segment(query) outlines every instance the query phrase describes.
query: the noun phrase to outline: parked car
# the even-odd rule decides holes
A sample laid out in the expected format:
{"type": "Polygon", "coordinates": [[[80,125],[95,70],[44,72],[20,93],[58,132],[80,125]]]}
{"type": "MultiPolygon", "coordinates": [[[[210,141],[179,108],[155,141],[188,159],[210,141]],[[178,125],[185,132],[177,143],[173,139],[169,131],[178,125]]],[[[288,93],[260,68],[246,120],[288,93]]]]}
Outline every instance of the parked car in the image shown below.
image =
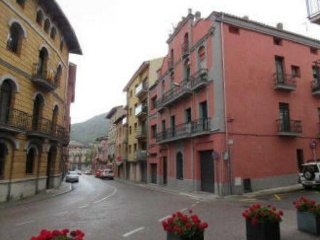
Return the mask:
{"type": "Polygon", "coordinates": [[[298,182],[302,184],[302,186],[306,189],[310,189],[313,187],[320,187],[320,162],[318,161],[310,161],[310,160],[306,163],[302,164],[302,168],[299,174],[299,178],[298,182]]]}
{"type": "Polygon", "coordinates": [[[109,169],[104,169],[101,173],[100,178],[103,179],[109,179],[113,180],[114,179],[114,175],[115,175],[113,170],[109,169]]]}
{"type": "Polygon", "coordinates": [[[92,173],[92,171],[90,170],[86,170],[85,173],[87,175],[91,175],[92,173]]]}
{"type": "Polygon", "coordinates": [[[77,174],[80,175],[82,175],[82,171],[81,170],[77,170],[77,174]]]}
{"type": "Polygon", "coordinates": [[[67,175],[66,176],[66,180],[64,181],[69,182],[79,182],[79,176],[77,172],[78,171],[68,171],[67,175]]]}
{"type": "Polygon", "coordinates": [[[97,171],[96,169],[95,177],[99,178],[101,174],[101,171],[103,170],[99,169],[97,171]]]}

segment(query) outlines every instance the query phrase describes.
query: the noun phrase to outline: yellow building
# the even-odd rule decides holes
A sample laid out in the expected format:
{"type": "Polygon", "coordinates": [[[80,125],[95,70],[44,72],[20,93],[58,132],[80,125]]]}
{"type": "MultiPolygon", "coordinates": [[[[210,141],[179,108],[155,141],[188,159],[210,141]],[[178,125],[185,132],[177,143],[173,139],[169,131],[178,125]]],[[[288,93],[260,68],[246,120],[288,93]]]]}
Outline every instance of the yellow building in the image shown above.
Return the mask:
{"type": "Polygon", "coordinates": [[[147,127],[148,113],[148,94],[149,86],[153,85],[157,78],[157,71],[161,66],[163,62],[163,57],[143,62],[126,86],[123,91],[127,93],[127,108],[128,130],[128,159],[126,163],[126,173],[129,180],[139,182],[147,182],[147,133],[148,125],[147,127]]]}
{"type": "Polygon", "coordinates": [[[0,202],[17,199],[36,194],[49,188],[60,186],[63,166],[63,156],[64,148],[68,145],[70,116],[69,115],[69,105],[74,99],[67,99],[73,96],[74,89],[67,89],[70,84],[69,74],[75,82],[75,66],[69,67],[69,53],[82,54],[76,35],[68,20],[58,5],[54,0],[0,0],[0,133],[0,202]]]}

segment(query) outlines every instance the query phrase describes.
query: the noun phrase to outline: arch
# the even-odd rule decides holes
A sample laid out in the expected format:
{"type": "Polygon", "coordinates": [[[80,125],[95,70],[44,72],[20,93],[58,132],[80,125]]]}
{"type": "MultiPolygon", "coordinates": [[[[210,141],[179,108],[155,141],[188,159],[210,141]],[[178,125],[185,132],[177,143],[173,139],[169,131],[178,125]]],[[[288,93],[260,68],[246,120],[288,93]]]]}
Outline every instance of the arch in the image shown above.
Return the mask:
{"type": "Polygon", "coordinates": [[[12,152],[12,148],[16,150],[19,149],[19,142],[16,138],[5,133],[0,133],[0,143],[2,143],[6,144],[8,152],[12,152]]]}
{"type": "Polygon", "coordinates": [[[34,170],[35,162],[37,154],[38,156],[37,151],[38,150],[34,147],[30,147],[27,152],[26,157],[25,173],[28,174],[32,174],[34,170]]]}
{"type": "Polygon", "coordinates": [[[10,27],[14,24],[18,24],[21,28],[22,32],[20,33],[22,33],[22,37],[27,38],[27,32],[25,28],[19,19],[11,18],[8,22],[9,27],[10,27]]]}
{"type": "Polygon", "coordinates": [[[44,16],[43,10],[38,8],[37,11],[36,17],[36,21],[41,27],[43,22],[44,16]]]}
{"type": "Polygon", "coordinates": [[[52,26],[50,33],[50,36],[54,41],[57,34],[57,30],[55,26],[52,26]]]}
{"type": "Polygon", "coordinates": [[[22,38],[25,36],[24,31],[21,24],[17,22],[13,22],[10,26],[9,28],[9,32],[7,40],[7,49],[17,54],[20,54],[22,45],[22,38]]]}
{"type": "Polygon", "coordinates": [[[0,84],[1,86],[4,81],[9,81],[14,92],[19,92],[19,86],[16,80],[17,79],[12,76],[13,75],[7,74],[8,75],[4,75],[0,77],[0,84]]]}
{"type": "Polygon", "coordinates": [[[46,105],[45,101],[45,97],[44,97],[43,93],[38,91],[39,92],[34,93],[33,98],[31,99],[35,100],[38,95],[42,95],[41,96],[44,102],[44,105],[46,105]]]}
{"type": "Polygon", "coordinates": [[[42,47],[39,52],[38,62],[37,69],[37,74],[41,76],[46,76],[48,65],[49,53],[46,47],[42,47]]]}
{"type": "Polygon", "coordinates": [[[44,27],[43,27],[45,32],[48,33],[49,33],[51,26],[51,22],[49,18],[46,18],[44,21],[44,27]]]}

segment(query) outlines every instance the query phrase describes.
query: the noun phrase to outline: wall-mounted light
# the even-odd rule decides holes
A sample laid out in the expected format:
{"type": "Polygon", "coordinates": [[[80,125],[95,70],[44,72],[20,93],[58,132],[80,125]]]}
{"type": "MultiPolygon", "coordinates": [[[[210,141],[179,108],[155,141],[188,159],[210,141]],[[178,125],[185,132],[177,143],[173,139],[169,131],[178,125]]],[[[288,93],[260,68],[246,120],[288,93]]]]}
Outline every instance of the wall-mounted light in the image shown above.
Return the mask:
{"type": "Polygon", "coordinates": [[[181,86],[180,85],[179,83],[175,82],[172,83],[172,84],[177,87],[181,86]]]}

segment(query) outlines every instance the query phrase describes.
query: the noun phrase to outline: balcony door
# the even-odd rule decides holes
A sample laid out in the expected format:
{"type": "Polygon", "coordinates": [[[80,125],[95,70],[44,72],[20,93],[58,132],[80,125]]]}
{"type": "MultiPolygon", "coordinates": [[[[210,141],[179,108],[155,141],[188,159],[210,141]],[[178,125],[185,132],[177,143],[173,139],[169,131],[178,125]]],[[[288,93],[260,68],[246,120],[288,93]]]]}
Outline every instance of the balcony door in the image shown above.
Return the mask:
{"type": "Polygon", "coordinates": [[[0,99],[0,123],[7,123],[9,119],[9,114],[11,102],[12,96],[12,89],[9,82],[5,80],[1,86],[0,99]]]}
{"type": "Polygon", "coordinates": [[[174,137],[175,135],[175,116],[171,116],[170,120],[171,130],[171,136],[174,137]]]}
{"type": "Polygon", "coordinates": [[[277,83],[284,83],[284,77],[283,58],[281,57],[276,56],[275,59],[276,71],[276,75],[277,83]]]}
{"type": "Polygon", "coordinates": [[[32,128],[34,130],[40,130],[41,126],[40,125],[41,123],[42,111],[44,103],[44,101],[40,95],[37,95],[34,101],[33,113],[32,128]]]}
{"type": "Polygon", "coordinates": [[[290,132],[290,119],[289,108],[289,104],[285,103],[279,103],[280,117],[281,126],[281,130],[285,132],[290,132]]]}

